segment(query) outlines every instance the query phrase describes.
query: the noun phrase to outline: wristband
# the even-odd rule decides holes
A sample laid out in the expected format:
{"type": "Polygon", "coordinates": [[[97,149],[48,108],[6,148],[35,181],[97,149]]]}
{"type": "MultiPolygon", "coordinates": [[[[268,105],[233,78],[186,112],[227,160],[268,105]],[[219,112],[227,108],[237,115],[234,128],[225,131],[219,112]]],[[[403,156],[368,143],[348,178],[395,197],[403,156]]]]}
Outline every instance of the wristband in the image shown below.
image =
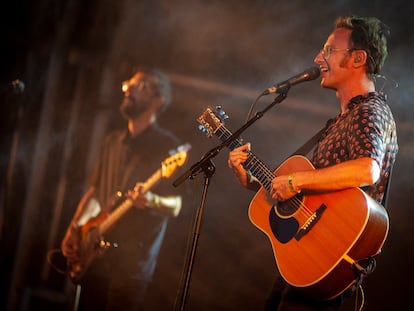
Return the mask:
{"type": "Polygon", "coordinates": [[[294,186],[293,185],[293,175],[289,175],[288,178],[288,186],[291,192],[299,193],[300,191],[301,190],[296,190],[294,186]]]}

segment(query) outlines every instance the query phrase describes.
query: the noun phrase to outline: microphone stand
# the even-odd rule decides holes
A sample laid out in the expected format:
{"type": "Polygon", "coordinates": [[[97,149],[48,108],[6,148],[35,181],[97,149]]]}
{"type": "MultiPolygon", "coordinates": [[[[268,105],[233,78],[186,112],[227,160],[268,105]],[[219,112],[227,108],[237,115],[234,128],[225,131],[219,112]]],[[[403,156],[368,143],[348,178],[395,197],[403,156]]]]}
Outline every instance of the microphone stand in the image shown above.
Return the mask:
{"type": "Polygon", "coordinates": [[[190,167],[190,169],[185,172],[172,183],[175,188],[189,178],[193,179],[198,173],[203,172],[205,177],[201,201],[199,208],[198,208],[194,222],[193,237],[191,247],[187,253],[185,276],[183,276],[182,281],[183,283],[179,291],[179,298],[176,299],[175,306],[175,310],[183,311],[188,293],[189,285],[197,247],[205,204],[206,200],[208,187],[211,179],[215,171],[215,166],[211,159],[218,155],[219,152],[226,146],[228,146],[235,140],[249,127],[266,113],[270,109],[275,105],[280,103],[287,97],[287,93],[291,86],[287,85],[287,87],[279,91],[277,96],[272,103],[263,110],[258,112],[240,128],[220,144],[210,150],[197,162],[190,167]]]}
{"type": "Polygon", "coordinates": [[[207,156],[200,164],[201,169],[204,173],[205,177],[201,201],[200,205],[197,211],[193,229],[193,237],[191,247],[187,252],[186,266],[185,275],[182,279],[183,285],[181,286],[180,295],[178,299],[175,303],[175,310],[184,310],[184,308],[188,292],[192,269],[194,262],[198,241],[200,235],[201,229],[202,217],[204,209],[207,193],[208,188],[210,184],[210,180],[213,175],[215,171],[215,167],[212,161],[207,156]]]}

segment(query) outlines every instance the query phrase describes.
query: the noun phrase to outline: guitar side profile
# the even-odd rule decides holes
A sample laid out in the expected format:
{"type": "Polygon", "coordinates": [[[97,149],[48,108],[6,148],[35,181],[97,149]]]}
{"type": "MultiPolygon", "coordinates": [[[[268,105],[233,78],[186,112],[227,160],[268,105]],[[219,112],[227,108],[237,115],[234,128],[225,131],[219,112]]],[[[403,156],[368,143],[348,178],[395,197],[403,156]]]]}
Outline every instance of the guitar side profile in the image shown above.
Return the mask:
{"type": "MultiPolygon", "coordinates": [[[[291,285],[301,289],[307,294],[317,299],[323,300],[336,297],[356,283],[358,273],[362,268],[358,262],[374,256],[380,252],[388,233],[389,225],[388,215],[382,206],[357,187],[339,191],[322,193],[301,192],[289,200],[279,202],[272,200],[269,194],[272,180],[275,176],[289,174],[301,171],[314,170],[313,166],[308,159],[302,156],[295,155],[286,160],[275,170],[271,170],[259,159],[248,150],[248,158],[244,165],[258,179],[262,186],[251,201],[249,208],[249,217],[252,223],[269,238],[277,266],[283,278],[291,285]]],[[[197,120],[206,134],[210,137],[214,134],[223,141],[233,134],[225,127],[221,118],[221,114],[209,106],[197,120]]],[[[231,150],[244,144],[239,138],[229,144],[231,150]]]]}

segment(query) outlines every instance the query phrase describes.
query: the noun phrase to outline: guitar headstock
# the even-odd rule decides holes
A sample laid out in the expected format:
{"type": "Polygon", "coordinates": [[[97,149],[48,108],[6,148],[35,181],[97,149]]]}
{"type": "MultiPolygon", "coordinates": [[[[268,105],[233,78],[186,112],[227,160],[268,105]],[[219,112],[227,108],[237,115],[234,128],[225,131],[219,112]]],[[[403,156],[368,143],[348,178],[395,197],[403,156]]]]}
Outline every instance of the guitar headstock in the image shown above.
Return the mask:
{"type": "Polygon", "coordinates": [[[210,106],[206,108],[206,110],[196,119],[199,124],[198,128],[203,132],[210,138],[220,127],[224,125],[224,120],[228,118],[228,117],[224,111],[225,110],[222,110],[221,106],[216,106],[216,109],[210,106]]]}
{"type": "Polygon", "coordinates": [[[175,150],[170,152],[171,156],[165,159],[161,164],[161,173],[164,178],[169,178],[175,171],[178,167],[182,166],[186,162],[187,156],[188,151],[191,149],[191,145],[188,143],[185,144],[180,146],[175,150]]]}

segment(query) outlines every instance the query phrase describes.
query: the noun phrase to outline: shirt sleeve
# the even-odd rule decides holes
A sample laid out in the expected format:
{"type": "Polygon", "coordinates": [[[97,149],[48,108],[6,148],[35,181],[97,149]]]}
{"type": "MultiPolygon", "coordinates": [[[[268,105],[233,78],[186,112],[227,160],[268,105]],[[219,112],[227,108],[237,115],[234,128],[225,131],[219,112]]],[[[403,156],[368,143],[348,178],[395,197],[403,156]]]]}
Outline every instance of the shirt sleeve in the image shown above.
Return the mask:
{"type": "Polygon", "coordinates": [[[349,123],[349,141],[348,139],[350,153],[349,156],[350,159],[356,159],[364,157],[369,157],[377,161],[377,162],[380,167],[384,156],[385,150],[384,133],[385,123],[383,115],[384,112],[379,105],[368,102],[359,105],[351,112],[349,116],[351,119],[349,123]]]}

